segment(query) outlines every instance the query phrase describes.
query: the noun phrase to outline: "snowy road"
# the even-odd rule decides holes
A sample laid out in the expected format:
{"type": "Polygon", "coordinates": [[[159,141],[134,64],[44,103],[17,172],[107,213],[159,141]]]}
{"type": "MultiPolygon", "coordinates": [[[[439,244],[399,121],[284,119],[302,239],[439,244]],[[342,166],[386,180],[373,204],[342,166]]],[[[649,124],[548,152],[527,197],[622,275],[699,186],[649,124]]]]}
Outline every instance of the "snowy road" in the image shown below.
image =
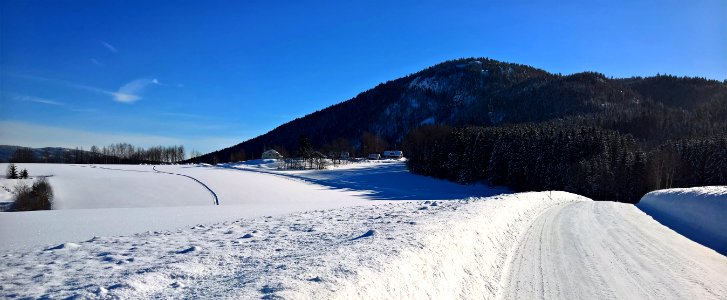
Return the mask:
{"type": "Polygon", "coordinates": [[[505,276],[503,299],[676,299],[718,299],[727,297],[727,258],[680,235],[659,224],[640,211],[635,206],[610,202],[573,202],[556,206],[541,214],[522,237],[505,276]]]}

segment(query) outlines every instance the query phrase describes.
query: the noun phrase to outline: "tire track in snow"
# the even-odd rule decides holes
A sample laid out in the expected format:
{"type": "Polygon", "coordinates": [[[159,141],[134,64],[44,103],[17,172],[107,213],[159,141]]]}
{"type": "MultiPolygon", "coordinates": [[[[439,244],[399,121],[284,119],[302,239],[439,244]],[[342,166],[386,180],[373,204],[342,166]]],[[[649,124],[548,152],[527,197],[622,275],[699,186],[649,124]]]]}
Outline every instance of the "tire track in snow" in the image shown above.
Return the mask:
{"type": "Polygon", "coordinates": [[[211,188],[201,181],[191,176],[183,174],[167,172],[158,170],[157,171],[156,166],[152,166],[154,167],[152,168],[155,172],[173,175],[181,176],[186,177],[195,181],[201,185],[208,190],[213,197],[214,199],[215,205],[219,205],[219,200],[217,195],[211,188]]]}

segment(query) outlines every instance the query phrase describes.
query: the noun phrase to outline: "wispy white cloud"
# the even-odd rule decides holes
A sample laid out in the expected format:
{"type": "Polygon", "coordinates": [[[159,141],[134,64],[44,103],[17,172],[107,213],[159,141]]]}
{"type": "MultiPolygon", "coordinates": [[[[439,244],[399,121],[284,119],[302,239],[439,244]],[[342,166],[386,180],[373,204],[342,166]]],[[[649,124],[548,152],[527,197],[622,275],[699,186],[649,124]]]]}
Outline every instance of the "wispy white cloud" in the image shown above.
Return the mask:
{"type": "Polygon", "coordinates": [[[104,66],[104,64],[97,60],[98,59],[92,58],[90,60],[94,65],[99,66],[104,66]]]}
{"type": "Polygon", "coordinates": [[[86,91],[107,95],[111,96],[115,101],[125,103],[132,103],[141,99],[140,94],[150,85],[162,85],[156,78],[141,78],[133,80],[121,86],[116,92],[86,85],[79,84],[63,80],[42,77],[36,76],[7,73],[10,75],[15,77],[50,83],[53,84],[86,91]]]}
{"type": "Polygon", "coordinates": [[[66,103],[44,98],[33,96],[16,94],[12,96],[12,98],[17,101],[31,102],[49,105],[61,106],[65,106],[67,104],[66,103]]]}
{"type": "Polygon", "coordinates": [[[184,87],[184,85],[180,83],[176,84],[173,84],[163,83],[157,79],[155,78],[150,82],[156,85],[162,86],[173,87],[184,87]]]}
{"type": "Polygon", "coordinates": [[[131,81],[120,87],[119,90],[115,93],[114,97],[116,101],[126,103],[132,103],[140,99],[141,99],[140,94],[150,85],[162,85],[156,78],[151,79],[147,78],[140,78],[131,81]]]}
{"type": "Polygon", "coordinates": [[[100,41],[102,45],[110,51],[114,53],[118,53],[118,50],[112,45],[102,40],[103,41],[100,41]]]}

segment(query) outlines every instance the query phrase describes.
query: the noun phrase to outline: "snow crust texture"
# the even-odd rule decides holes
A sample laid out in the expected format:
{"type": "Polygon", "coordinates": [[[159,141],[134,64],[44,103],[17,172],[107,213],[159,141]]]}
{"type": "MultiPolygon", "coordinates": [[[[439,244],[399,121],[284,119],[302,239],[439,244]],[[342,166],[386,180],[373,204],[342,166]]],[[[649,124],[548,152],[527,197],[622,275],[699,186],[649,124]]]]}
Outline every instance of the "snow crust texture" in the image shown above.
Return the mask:
{"type": "Polygon", "coordinates": [[[659,190],[648,193],[638,202],[637,207],[651,216],[657,221],[685,236],[722,254],[727,256],[727,186],[709,186],[705,187],[683,188],[659,190]]]}
{"type": "Polygon", "coordinates": [[[301,299],[402,298],[495,298],[501,291],[500,283],[508,260],[520,237],[537,217],[549,208],[587,199],[573,194],[555,192],[551,193],[528,193],[447,201],[410,201],[296,213],[284,216],[243,219],[211,225],[199,225],[180,230],[151,232],[123,237],[97,237],[90,240],[7,252],[2,257],[0,276],[0,298],[44,297],[53,298],[79,297],[86,298],[282,298],[301,299]]]}

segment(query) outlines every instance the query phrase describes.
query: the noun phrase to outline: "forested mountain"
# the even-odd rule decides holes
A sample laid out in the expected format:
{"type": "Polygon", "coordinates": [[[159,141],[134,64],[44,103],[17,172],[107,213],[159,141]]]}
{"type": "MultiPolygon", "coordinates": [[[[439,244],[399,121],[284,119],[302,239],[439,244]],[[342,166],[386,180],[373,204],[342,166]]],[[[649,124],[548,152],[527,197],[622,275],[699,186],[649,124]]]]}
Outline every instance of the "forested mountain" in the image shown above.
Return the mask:
{"type": "Polygon", "coordinates": [[[501,62],[484,58],[471,58],[445,62],[411,75],[381,84],[348,100],[286,123],[265,134],[234,146],[198,157],[199,161],[211,163],[215,157],[219,161],[229,161],[232,154],[244,155],[248,158],[258,158],[265,149],[276,148],[294,154],[300,135],[308,137],[315,148],[319,148],[343,137],[354,148],[360,148],[362,135],[367,132],[379,136],[392,146],[399,146],[410,129],[429,124],[443,124],[453,126],[491,126],[565,119],[575,123],[599,127],[633,135],[639,142],[657,144],[667,140],[707,136],[724,132],[727,128],[727,83],[699,78],[679,78],[671,76],[660,76],[644,78],[610,79],[599,73],[587,72],[564,76],[527,66],[501,62]]]}
{"type": "Polygon", "coordinates": [[[480,181],[510,186],[518,190],[560,189],[577,192],[598,199],[609,199],[633,202],[646,191],[656,188],[705,184],[727,184],[727,160],[727,154],[721,147],[727,146],[727,83],[701,78],[682,78],[663,75],[614,79],[595,72],[585,72],[568,75],[554,74],[528,66],[501,62],[484,58],[471,58],[445,62],[408,76],[381,84],[348,100],[284,124],[265,134],[234,146],[198,157],[194,161],[211,163],[258,158],[264,150],[274,148],[285,155],[295,155],[299,140],[303,137],[317,149],[354,151],[361,155],[389,148],[404,148],[411,171],[466,183],[480,181]]]}

